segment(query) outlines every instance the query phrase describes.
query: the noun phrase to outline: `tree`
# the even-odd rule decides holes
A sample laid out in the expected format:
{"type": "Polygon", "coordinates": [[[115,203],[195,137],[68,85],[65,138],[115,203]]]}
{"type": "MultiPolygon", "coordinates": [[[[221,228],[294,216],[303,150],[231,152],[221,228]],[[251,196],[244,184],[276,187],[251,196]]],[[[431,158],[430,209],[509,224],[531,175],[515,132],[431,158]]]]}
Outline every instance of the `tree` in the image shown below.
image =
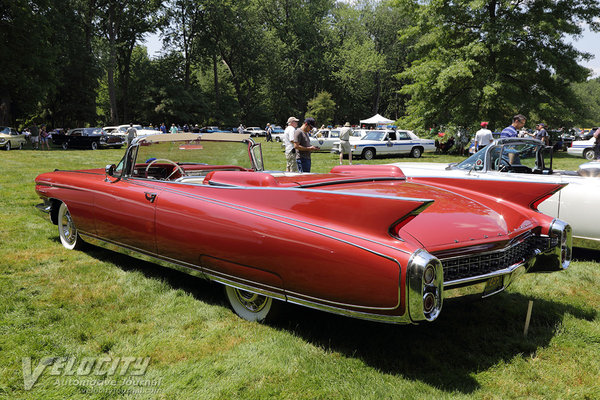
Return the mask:
{"type": "Polygon", "coordinates": [[[579,52],[563,38],[581,33],[581,22],[591,23],[594,16],[600,15],[600,6],[596,0],[525,1],[503,0],[486,0],[475,2],[468,0],[430,0],[426,1],[400,0],[398,6],[414,10],[417,26],[403,30],[404,40],[416,40],[410,68],[399,74],[399,78],[411,80],[401,92],[411,96],[407,110],[407,116],[401,121],[412,127],[425,127],[434,122],[445,124],[452,123],[461,126],[473,126],[476,121],[487,120],[492,127],[506,125],[512,116],[518,112],[547,120],[569,114],[578,116],[581,109],[570,83],[584,81],[589,72],[576,62],[591,55],[579,52]]]}
{"type": "Polygon", "coordinates": [[[335,111],[336,104],[333,100],[331,94],[323,91],[317,94],[317,96],[312,99],[308,102],[308,109],[305,116],[315,118],[318,124],[328,125],[332,123],[335,111]]]}

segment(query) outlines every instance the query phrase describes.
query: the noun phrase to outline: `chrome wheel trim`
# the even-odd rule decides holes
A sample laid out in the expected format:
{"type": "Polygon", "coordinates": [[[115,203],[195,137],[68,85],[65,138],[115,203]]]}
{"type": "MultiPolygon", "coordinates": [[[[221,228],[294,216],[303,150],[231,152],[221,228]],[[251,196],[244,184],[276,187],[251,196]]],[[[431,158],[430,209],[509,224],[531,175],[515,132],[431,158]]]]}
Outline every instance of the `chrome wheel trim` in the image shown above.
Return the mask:
{"type": "Polygon", "coordinates": [[[249,321],[256,321],[260,322],[265,320],[271,309],[273,301],[273,299],[269,297],[244,290],[228,286],[226,286],[225,289],[226,294],[231,306],[238,316],[249,321]]]}
{"type": "Polygon", "coordinates": [[[64,247],[70,250],[74,249],[78,244],[78,233],[67,206],[62,202],[58,213],[58,227],[60,240],[64,247]]]}
{"type": "Polygon", "coordinates": [[[10,151],[11,149],[11,143],[9,140],[6,145],[6,151],[10,151]]]}
{"type": "Polygon", "coordinates": [[[363,158],[366,160],[371,160],[373,159],[375,155],[375,151],[371,149],[365,149],[363,153],[363,158]]]}
{"type": "Polygon", "coordinates": [[[592,149],[588,149],[584,151],[583,157],[586,159],[590,161],[594,160],[595,156],[594,150],[592,149]]]}

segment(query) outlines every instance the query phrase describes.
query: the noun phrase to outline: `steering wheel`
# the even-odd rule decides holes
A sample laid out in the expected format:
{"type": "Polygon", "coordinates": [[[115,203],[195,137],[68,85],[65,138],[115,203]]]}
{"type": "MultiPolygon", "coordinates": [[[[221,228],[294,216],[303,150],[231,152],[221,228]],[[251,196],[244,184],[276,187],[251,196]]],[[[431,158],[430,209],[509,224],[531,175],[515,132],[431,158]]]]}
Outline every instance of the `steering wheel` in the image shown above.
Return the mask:
{"type": "Polygon", "coordinates": [[[168,159],[155,159],[148,163],[148,164],[145,170],[145,176],[146,180],[148,177],[148,173],[151,166],[152,165],[157,162],[166,162],[171,164],[175,166],[176,168],[165,178],[163,179],[167,180],[178,170],[183,177],[185,175],[185,171],[182,169],[180,165],[173,161],[168,159]]]}
{"type": "Polygon", "coordinates": [[[494,169],[498,171],[499,172],[508,172],[508,171],[511,167],[510,163],[500,157],[495,161],[494,169]]]}

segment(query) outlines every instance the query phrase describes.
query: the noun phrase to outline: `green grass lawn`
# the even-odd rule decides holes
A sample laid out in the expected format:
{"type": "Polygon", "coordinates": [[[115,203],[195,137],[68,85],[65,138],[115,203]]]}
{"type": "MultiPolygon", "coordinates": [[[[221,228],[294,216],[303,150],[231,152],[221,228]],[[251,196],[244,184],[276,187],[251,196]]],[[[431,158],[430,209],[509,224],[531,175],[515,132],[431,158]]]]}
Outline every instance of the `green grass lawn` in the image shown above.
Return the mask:
{"type": "MultiPolygon", "coordinates": [[[[417,326],[393,326],[351,319],[290,305],[278,321],[271,324],[250,323],[237,317],[228,307],[219,285],[92,246],[84,251],[68,251],[61,246],[55,226],[39,216],[33,180],[37,174],[55,169],[76,169],[100,167],[119,161],[123,150],[22,151],[0,152],[3,173],[0,177],[0,252],[0,397],[10,399],[132,398],[189,399],[358,399],[484,398],[600,399],[600,253],[576,248],[570,269],[561,273],[525,275],[502,294],[477,302],[458,301],[446,303],[438,321],[417,326]],[[24,389],[23,358],[30,357],[32,370],[43,357],[100,358],[151,357],[144,376],[130,374],[67,376],[49,365],[29,391],[24,389]],[[529,300],[534,302],[528,337],[522,335],[529,300]]],[[[284,169],[285,159],[279,144],[265,143],[266,169],[284,169]]],[[[325,172],[338,163],[335,155],[324,153],[313,155],[313,172],[325,172]]],[[[558,153],[554,168],[574,169],[585,160],[558,153]]],[[[455,162],[462,157],[427,154],[417,162],[455,162]]],[[[380,158],[368,163],[397,162],[397,158],[380,158]]]]}

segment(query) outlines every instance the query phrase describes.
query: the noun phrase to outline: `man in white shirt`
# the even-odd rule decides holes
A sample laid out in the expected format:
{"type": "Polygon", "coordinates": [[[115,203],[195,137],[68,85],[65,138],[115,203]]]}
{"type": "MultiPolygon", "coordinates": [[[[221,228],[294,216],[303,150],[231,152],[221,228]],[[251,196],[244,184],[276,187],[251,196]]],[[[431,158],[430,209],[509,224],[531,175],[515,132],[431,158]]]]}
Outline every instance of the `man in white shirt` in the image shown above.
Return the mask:
{"type": "Polygon", "coordinates": [[[488,128],[487,130],[488,122],[485,121],[480,124],[482,128],[476,132],[474,146],[475,144],[475,151],[482,149],[488,145],[493,141],[493,136],[491,131],[488,128]]]}
{"type": "Polygon", "coordinates": [[[349,138],[353,135],[353,131],[349,122],[346,122],[344,126],[340,131],[340,157],[339,164],[342,165],[343,161],[344,152],[348,154],[349,161],[349,165],[352,165],[352,154],[351,147],[349,142],[349,138]]]}
{"type": "Polygon", "coordinates": [[[294,117],[289,117],[287,121],[287,126],[284,132],[283,138],[285,146],[286,164],[286,172],[299,172],[296,160],[296,155],[293,142],[294,140],[294,134],[296,129],[298,125],[299,120],[294,117]]]}

